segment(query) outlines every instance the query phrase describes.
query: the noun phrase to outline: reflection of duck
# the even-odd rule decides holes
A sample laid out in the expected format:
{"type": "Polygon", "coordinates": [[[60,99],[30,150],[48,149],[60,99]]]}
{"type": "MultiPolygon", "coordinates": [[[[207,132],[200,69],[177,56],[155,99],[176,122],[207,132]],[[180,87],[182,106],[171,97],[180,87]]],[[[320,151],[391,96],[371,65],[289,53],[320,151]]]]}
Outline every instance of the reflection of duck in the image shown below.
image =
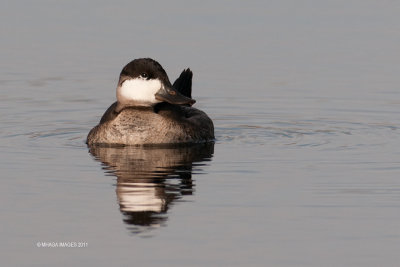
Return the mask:
{"type": "Polygon", "coordinates": [[[214,147],[213,143],[205,143],[190,146],[168,147],[157,148],[153,147],[106,147],[96,146],[90,147],[90,153],[98,160],[102,162],[106,171],[117,176],[117,187],[116,191],[121,213],[124,215],[124,222],[129,225],[129,229],[134,233],[140,233],[162,225],[167,221],[167,211],[171,204],[186,195],[191,195],[193,191],[193,185],[191,177],[194,166],[200,166],[197,163],[210,160],[212,156],[214,147]]]}
{"type": "Polygon", "coordinates": [[[179,78],[171,85],[166,72],[158,62],[148,58],[135,59],[125,66],[121,72],[117,88],[117,102],[111,105],[101,118],[100,123],[89,132],[87,139],[88,145],[99,144],[113,144],[136,145],[183,143],[194,143],[205,142],[214,140],[214,128],[213,123],[206,113],[190,106],[196,102],[191,98],[192,82],[192,72],[188,69],[183,71],[179,78]]]}

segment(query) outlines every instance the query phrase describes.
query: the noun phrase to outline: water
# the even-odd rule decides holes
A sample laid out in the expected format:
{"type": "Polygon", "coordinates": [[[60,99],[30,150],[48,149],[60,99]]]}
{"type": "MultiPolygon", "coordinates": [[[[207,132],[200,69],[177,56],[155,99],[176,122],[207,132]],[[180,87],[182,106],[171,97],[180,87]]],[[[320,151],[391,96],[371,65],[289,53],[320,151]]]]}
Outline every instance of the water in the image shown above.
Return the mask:
{"type": "Polygon", "coordinates": [[[399,229],[400,185],[400,104],[399,3],[392,1],[271,1],[267,3],[230,1],[191,3],[176,1],[165,3],[102,2],[86,2],[21,1],[1,4],[0,94],[1,238],[2,266],[98,265],[191,266],[397,266],[399,261],[400,233],[399,229]],[[132,58],[151,56],[163,65],[172,81],[187,66],[194,71],[194,95],[197,107],[207,112],[215,122],[217,140],[213,146],[156,149],[116,148],[89,150],[84,143],[87,134],[115,98],[115,87],[120,70],[132,58]],[[89,244],[84,248],[37,248],[37,242],[81,242],[89,244]]]}

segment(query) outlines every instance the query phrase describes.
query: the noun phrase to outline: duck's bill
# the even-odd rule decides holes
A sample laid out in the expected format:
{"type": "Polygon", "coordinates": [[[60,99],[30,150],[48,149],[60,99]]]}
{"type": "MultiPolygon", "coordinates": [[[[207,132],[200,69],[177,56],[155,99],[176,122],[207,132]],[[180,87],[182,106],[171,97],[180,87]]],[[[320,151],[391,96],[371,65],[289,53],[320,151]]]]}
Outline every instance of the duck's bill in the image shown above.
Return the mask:
{"type": "Polygon", "coordinates": [[[176,89],[163,87],[155,94],[155,98],[160,101],[167,102],[171,104],[184,105],[188,104],[189,106],[193,105],[196,101],[193,99],[185,96],[179,93],[176,89]]]}

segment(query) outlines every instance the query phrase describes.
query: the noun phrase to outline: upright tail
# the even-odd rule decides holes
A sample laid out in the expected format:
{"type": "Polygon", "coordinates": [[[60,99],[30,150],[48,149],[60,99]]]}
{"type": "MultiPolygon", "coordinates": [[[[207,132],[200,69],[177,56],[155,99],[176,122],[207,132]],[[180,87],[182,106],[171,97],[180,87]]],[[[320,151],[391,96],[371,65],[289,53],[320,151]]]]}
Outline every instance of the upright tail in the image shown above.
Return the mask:
{"type": "Polygon", "coordinates": [[[192,79],[193,75],[192,71],[188,68],[188,69],[183,70],[179,77],[177,78],[173,84],[173,86],[178,92],[187,97],[191,98],[192,88],[192,79]]]}

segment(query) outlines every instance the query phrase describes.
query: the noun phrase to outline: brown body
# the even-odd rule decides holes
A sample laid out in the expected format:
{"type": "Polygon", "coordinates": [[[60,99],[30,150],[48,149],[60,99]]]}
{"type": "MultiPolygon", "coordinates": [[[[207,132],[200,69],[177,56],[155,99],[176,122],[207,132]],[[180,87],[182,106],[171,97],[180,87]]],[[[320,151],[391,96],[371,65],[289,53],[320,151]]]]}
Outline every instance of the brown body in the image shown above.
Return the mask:
{"type": "Polygon", "coordinates": [[[158,104],[154,107],[128,107],[123,109],[119,112],[116,111],[117,103],[113,103],[103,116],[99,124],[90,131],[87,138],[87,145],[105,144],[108,145],[152,145],[169,144],[206,142],[214,140],[214,128],[212,120],[202,111],[192,107],[180,105],[175,105],[167,103],[162,103],[158,104]]]}

